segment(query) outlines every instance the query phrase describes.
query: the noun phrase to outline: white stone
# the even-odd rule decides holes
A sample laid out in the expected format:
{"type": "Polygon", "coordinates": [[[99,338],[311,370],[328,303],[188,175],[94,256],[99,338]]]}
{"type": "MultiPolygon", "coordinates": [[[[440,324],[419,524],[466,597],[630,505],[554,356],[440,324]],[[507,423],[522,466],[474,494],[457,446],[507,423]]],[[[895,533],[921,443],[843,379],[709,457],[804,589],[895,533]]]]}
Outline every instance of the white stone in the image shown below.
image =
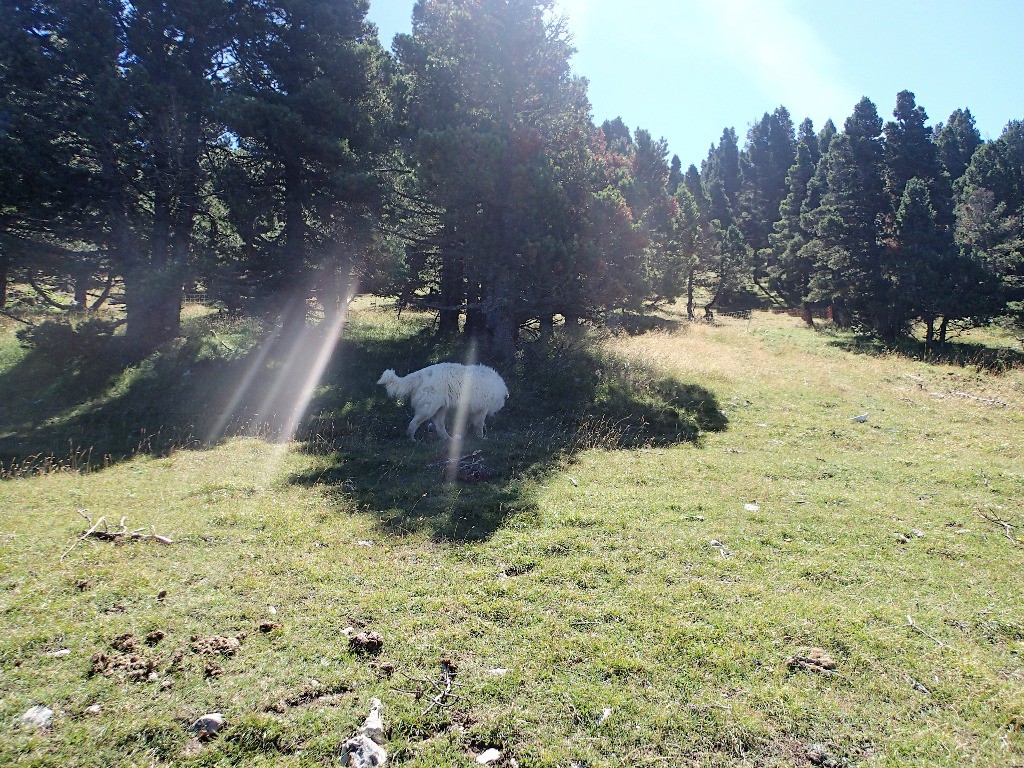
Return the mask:
{"type": "Polygon", "coordinates": [[[221,713],[216,712],[206,714],[197,719],[188,729],[189,733],[201,738],[212,736],[218,733],[226,724],[226,720],[221,713]]]}
{"type": "Polygon", "coordinates": [[[502,756],[502,752],[495,748],[489,748],[479,755],[476,759],[476,763],[482,765],[489,765],[500,760],[502,756]]]}
{"type": "Polygon", "coordinates": [[[27,710],[21,717],[21,724],[40,729],[48,727],[52,722],[54,715],[54,711],[48,707],[41,705],[37,705],[27,710]]]}

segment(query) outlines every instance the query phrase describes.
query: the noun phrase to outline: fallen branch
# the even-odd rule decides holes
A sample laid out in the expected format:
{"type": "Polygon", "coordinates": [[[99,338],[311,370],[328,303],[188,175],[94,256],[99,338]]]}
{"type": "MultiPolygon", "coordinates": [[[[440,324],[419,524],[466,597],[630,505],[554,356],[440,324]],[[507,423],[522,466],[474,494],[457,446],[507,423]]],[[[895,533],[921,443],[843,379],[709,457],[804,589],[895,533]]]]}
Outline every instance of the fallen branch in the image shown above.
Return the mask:
{"type": "Polygon", "coordinates": [[[441,659],[441,670],[438,680],[432,681],[421,680],[404,675],[407,679],[420,683],[422,687],[415,690],[405,690],[397,688],[392,689],[398,692],[413,696],[417,701],[427,695],[427,687],[431,688],[433,695],[429,696],[430,703],[421,714],[426,715],[436,707],[442,707],[450,700],[459,698],[452,691],[459,684],[454,681],[457,674],[457,667],[451,662],[446,659],[441,659]]]}
{"type": "Polygon", "coordinates": [[[442,460],[429,465],[435,467],[443,467],[442,476],[445,482],[457,482],[471,483],[494,479],[498,474],[486,465],[482,451],[477,450],[469,454],[442,460]]]}
{"type": "Polygon", "coordinates": [[[111,530],[105,526],[101,531],[100,525],[105,523],[106,517],[102,516],[94,523],[89,515],[83,510],[77,510],[78,514],[88,521],[91,525],[63,554],[60,559],[62,560],[80,543],[89,538],[105,541],[121,542],[127,540],[151,540],[166,545],[175,543],[170,537],[156,534],[155,528],[151,528],[152,533],[144,533],[144,528],[129,530],[126,525],[126,517],[122,517],[119,524],[121,529],[111,530]]]}
{"type": "Polygon", "coordinates": [[[913,618],[909,614],[906,616],[909,626],[916,631],[935,642],[941,647],[952,647],[943,641],[927,632],[914,622],[913,618]]]}
{"type": "Polygon", "coordinates": [[[1007,408],[1012,407],[1010,403],[998,399],[981,397],[960,391],[950,391],[950,395],[957,397],[971,400],[996,407],[1007,408]]]}
{"type": "Polygon", "coordinates": [[[4,316],[15,321],[22,323],[31,327],[35,327],[36,324],[30,321],[13,314],[5,310],[0,310],[0,315],[4,316]]]}
{"type": "Polygon", "coordinates": [[[1012,535],[1013,524],[1007,521],[987,514],[979,511],[981,517],[992,524],[1003,528],[1005,537],[1013,544],[1016,546],[1020,546],[1021,542],[1012,535]]]}

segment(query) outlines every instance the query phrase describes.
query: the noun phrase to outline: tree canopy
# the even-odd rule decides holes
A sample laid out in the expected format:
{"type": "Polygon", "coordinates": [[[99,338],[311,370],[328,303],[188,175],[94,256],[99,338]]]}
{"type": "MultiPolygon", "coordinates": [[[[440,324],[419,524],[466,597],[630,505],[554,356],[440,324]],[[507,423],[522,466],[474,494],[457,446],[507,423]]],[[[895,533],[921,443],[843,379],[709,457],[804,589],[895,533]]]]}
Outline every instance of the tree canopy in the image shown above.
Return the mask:
{"type": "Polygon", "coordinates": [[[585,80],[571,70],[572,40],[552,0],[418,0],[411,30],[386,51],[366,18],[368,0],[258,0],[141,0],[132,3],[38,0],[0,5],[0,310],[12,284],[28,286],[37,301],[68,312],[123,304],[129,342],[143,352],[177,335],[183,294],[198,289],[228,308],[304,324],[310,305],[335,315],[356,284],[437,314],[440,335],[468,334],[494,359],[512,358],[523,339],[586,323],[612,324],[683,296],[689,313],[767,306],[830,311],[834,320],[894,342],[922,323],[929,342],[942,343],[950,326],[1020,318],[1024,287],[1024,123],[1012,120],[997,140],[983,141],[966,107],[933,126],[911,90],[898,92],[890,121],[865,97],[841,123],[798,123],[781,104],[740,131],[727,126],[700,165],[684,166],[662,139],[620,117],[595,124],[585,80]]]}

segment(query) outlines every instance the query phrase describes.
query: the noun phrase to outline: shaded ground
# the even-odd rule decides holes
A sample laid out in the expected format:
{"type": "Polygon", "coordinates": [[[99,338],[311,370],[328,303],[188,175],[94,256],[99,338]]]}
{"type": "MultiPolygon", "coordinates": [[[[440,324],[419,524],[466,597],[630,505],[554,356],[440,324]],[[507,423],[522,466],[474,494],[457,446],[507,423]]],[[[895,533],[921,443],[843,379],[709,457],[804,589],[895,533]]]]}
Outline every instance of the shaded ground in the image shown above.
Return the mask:
{"type": "Polygon", "coordinates": [[[976,368],[980,371],[999,373],[1015,368],[1024,367],[1024,351],[1008,347],[994,347],[968,341],[949,340],[943,345],[934,344],[929,347],[924,341],[912,338],[903,340],[894,346],[866,336],[848,335],[832,341],[833,346],[854,353],[875,356],[895,354],[909,359],[926,361],[930,363],[976,368]]]}
{"type": "Polygon", "coordinates": [[[467,439],[453,450],[456,458],[476,452],[477,483],[447,482],[445,476],[450,446],[424,429],[415,443],[403,437],[410,410],[389,400],[375,381],[386,367],[403,374],[439,360],[475,360],[472,348],[462,344],[440,345],[420,318],[402,320],[376,311],[364,320],[356,312],[336,346],[325,330],[309,329],[286,341],[269,330],[208,318],[193,319],[183,337],[137,364],[128,364],[118,339],[84,335],[40,343],[0,376],[0,390],[10,394],[0,407],[0,459],[11,476],[62,463],[72,469],[99,469],[140,453],[162,455],[181,447],[201,448],[238,434],[298,440],[306,451],[330,457],[329,469],[293,478],[297,484],[325,486],[378,516],[383,528],[395,532],[427,530],[436,538],[467,540],[486,538],[512,514],[530,514],[537,482],[582,449],[696,443],[703,432],[723,430],[727,423],[714,394],[703,387],[652,374],[646,367],[608,357],[584,341],[527,347],[515,365],[501,370],[512,394],[506,408],[489,421],[489,440],[467,439]],[[293,431],[290,422],[304,394],[313,396],[305,417],[293,431]],[[329,359],[316,387],[316,361],[329,359]]]}

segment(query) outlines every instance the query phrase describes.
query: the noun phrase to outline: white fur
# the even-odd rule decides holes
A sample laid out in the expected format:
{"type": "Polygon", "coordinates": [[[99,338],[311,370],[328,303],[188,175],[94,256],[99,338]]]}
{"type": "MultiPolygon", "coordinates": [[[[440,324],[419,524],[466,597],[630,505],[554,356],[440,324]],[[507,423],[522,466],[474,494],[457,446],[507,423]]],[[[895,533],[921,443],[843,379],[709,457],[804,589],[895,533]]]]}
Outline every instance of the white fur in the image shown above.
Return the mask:
{"type": "Polygon", "coordinates": [[[508,397],[507,387],[498,373],[488,366],[453,363],[438,363],[399,378],[392,368],[384,371],[377,383],[385,386],[388,396],[394,399],[408,400],[414,409],[415,414],[407,429],[407,436],[412,439],[421,424],[430,420],[444,440],[451,439],[444,422],[448,411],[454,409],[465,415],[466,423],[475,429],[476,435],[483,438],[485,417],[500,411],[508,397]]]}

